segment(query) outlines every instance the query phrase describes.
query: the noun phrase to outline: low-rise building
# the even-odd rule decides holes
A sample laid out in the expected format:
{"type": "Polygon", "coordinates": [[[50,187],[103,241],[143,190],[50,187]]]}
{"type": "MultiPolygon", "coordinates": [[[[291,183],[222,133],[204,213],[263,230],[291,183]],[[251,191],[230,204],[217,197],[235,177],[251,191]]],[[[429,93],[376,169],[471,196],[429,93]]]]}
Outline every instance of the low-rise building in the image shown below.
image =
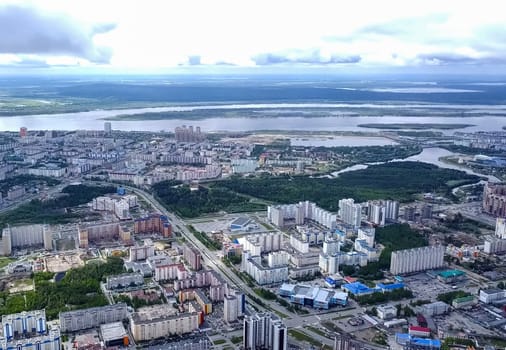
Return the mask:
{"type": "Polygon", "coordinates": [[[397,308],[392,305],[387,304],[383,305],[380,305],[376,308],[378,317],[383,320],[389,320],[394,318],[397,317],[397,308]]]}
{"type": "Polygon", "coordinates": [[[496,288],[491,288],[489,289],[481,290],[479,294],[479,301],[480,301],[487,304],[493,303],[495,301],[499,300],[506,299],[506,290],[504,290],[496,288]]]}
{"type": "Polygon", "coordinates": [[[453,283],[465,280],[466,276],[465,272],[464,272],[460,270],[447,270],[440,272],[437,276],[438,280],[439,280],[445,283],[453,283]]]}
{"type": "Polygon", "coordinates": [[[449,305],[443,302],[439,301],[435,302],[423,305],[420,308],[423,314],[427,316],[433,316],[445,314],[449,309],[449,305]]]}
{"type": "Polygon", "coordinates": [[[470,307],[477,304],[477,300],[475,296],[471,295],[468,296],[454,299],[452,302],[452,306],[456,309],[470,307]]]}
{"type": "Polygon", "coordinates": [[[144,278],[142,274],[138,273],[125,273],[118,275],[112,276],[108,276],[106,280],[107,288],[110,290],[130,287],[144,285],[144,278]]]}

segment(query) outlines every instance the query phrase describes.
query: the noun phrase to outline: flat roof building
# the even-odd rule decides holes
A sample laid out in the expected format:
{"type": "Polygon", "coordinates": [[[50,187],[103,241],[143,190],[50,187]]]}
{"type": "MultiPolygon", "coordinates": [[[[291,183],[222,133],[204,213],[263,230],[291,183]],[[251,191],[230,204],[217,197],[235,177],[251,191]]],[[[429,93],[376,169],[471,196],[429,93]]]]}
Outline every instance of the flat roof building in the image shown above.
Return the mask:
{"type": "Polygon", "coordinates": [[[100,333],[103,341],[106,347],[117,346],[129,346],[129,340],[128,335],[121,321],[112,323],[104,324],[100,326],[100,333]]]}

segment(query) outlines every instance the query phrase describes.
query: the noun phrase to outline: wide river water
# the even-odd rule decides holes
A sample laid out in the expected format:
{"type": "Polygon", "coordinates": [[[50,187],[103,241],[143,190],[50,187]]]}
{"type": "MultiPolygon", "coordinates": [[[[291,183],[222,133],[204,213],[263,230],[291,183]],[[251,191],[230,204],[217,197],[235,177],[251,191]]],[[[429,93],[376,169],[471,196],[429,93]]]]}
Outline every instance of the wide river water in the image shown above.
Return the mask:
{"type": "MultiPolygon", "coordinates": [[[[20,127],[25,126],[33,130],[77,130],[81,129],[94,130],[103,129],[104,119],[126,114],[131,115],[153,112],[163,112],[174,113],[174,118],[159,120],[122,120],[112,121],[113,130],[134,131],[172,131],[175,127],[183,125],[199,125],[203,131],[244,131],[267,130],[299,130],[322,131],[379,131],[379,129],[359,128],[359,124],[374,123],[384,124],[391,123],[439,123],[443,124],[462,123],[476,125],[461,130],[470,131],[492,131],[501,130],[506,124],[506,117],[501,115],[489,115],[481,117],[445,117],[427,112],[427,116],[389,116],[389,110],[396,109],[390,105],[389,109],[384,106],[385,116],[362,116],[338,115],[339,109],[333,105],[329,105],[329,117],[292,117],[288,116],[251,118],[247,117],[217,117],[192,120],[178,118],[178,112],[190,109],[194,111],[212,109],[236,110],[239,116],[241,109],[251,108],[260,110],[270,108],[283,109],[286,113],[290,110],[303,110],[308,107],[304,104],[280,105],[275,104],[257,105],[246,105],[202,106],[188,107],[182,106],[111,110],[98,110],[86,112],[16,116],[0,118],[0,130],[9,131],[17,131],[20,127]]],[[[483,113],[495,111],[494,106],[489,106],[483,113]]],[[[445,133],[451,134],[456,130],[446,130],[445,133]]],[[[504,106],[497,106],[497,110],[502,111],[499,107],[504,106]]],[[[382,105],[374,105],[375,108],[382,105]]],[[[442,105],[447,107],[452,105],[442,105]]]]}

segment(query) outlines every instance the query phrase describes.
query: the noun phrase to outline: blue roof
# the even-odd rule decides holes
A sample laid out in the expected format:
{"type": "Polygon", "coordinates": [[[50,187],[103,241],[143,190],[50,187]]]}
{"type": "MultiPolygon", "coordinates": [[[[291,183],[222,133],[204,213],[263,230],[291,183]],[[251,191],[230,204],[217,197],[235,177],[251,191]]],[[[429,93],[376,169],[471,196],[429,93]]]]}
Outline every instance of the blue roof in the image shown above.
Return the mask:
{"type": "Polygon", "coordinates": [[[391,290],[404,288],[404,283],[398,283],[388,284],[378,283],[377,286],[378,288],[386,290],[391,290]]]}
{"type": "Polygon", "coordinates": [[[404,333],[396,333],[395,338],[401,340],[408,342],[408,341],[412,343],[413,344],[426,347],[439,348],[441,347],[441,343],[440,340],[436,339],[431,339],[414,337],[408,334],[404,333]]]}
{"type": "Polygon", "coordinates": [[[359,282],[352,282],[354,283],[350,283],[343,285],[343,288],[347,289],[349,291],[353,294],[358,294],[369,293],[374,292],[374,290],[359,282]]]}

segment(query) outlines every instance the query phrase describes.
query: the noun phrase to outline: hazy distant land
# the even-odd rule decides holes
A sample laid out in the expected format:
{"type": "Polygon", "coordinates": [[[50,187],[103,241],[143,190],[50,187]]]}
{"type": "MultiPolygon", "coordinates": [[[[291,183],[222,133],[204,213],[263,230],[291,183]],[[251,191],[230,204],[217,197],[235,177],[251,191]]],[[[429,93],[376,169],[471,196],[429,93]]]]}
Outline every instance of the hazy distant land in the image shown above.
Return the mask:
{"type": "Polygon", "coordinates": [[[365,124],[360,124],[357,126],[364,128],[386,129],[389,130],[401,130],[408,129],[419,130],[436,129],[445,130],[460,129],[470,127],[476,125],[470,124],[456,124],[422,123],[391,123],[387,124],[375,123],[369,123],[365,124]]]}

